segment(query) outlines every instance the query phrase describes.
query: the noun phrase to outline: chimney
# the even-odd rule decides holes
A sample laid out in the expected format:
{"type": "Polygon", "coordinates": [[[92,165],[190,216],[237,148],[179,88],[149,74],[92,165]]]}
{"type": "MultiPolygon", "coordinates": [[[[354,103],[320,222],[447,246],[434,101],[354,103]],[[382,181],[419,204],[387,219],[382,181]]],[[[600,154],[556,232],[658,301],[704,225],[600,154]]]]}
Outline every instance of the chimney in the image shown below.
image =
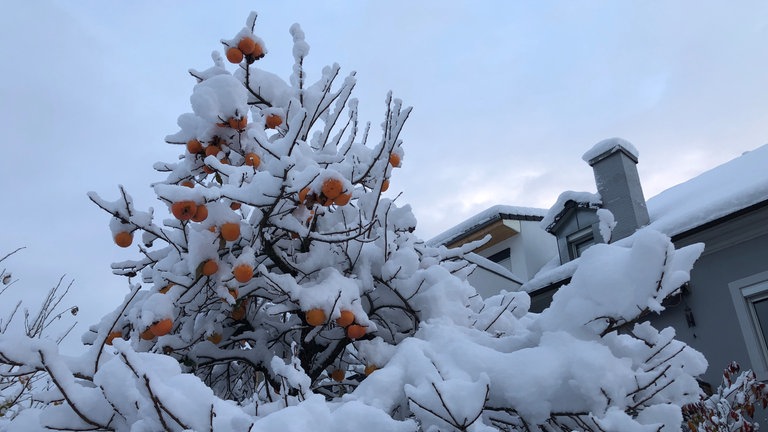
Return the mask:
{"type": "Polygon", "coordinates": [[[610,138],[598,143],[581,157],[593,168],[598,193],[601,197],[602,207],[612,212],[617,223],[612,234],[611,241],[615,241],[633,234],[639,228],[648,224],[650,220],[636,166],[638,161],[638,151],[631,143],[620,138],[610,138]]]}

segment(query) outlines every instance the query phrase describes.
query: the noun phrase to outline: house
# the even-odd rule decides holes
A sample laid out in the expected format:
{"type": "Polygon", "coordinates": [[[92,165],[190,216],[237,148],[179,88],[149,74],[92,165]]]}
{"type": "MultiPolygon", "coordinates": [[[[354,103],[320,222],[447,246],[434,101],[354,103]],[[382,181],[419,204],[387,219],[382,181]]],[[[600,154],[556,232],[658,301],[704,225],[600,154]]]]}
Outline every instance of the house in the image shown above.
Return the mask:
{"type": "MultiPolygon", "coordinates": [[[[639,153],[633,145],[625,140],[615,138],[599,142],[583,155],[583,159],[593,168],[598,193],[580,192],[564,192],[539,223],[555,240],[557,255],[519,288],[531,294],[533,311],[544,310],[559,287],[567,283],[575,270],[580,254],[592,244],[604,242],[618,242],[634,233],[638,228],[648,227],[668,235],[677,248],[700,242],[705,244],[705,250],[694,266],[689,283],[661,315],[648,316],[657,328],[671,326],[676,329],[677,337],[703,353],[711,365],[703,379],[714,385],[720,382],[722,369],[734,360],[755,372],[759,380],[768,380],[768,144],[760,147],[646,200],[637,171],[639,153]]],[[[525,251],[510,252],[525,255],[525,251]]]]}
{"type": "Polygon", "coordinates": [[[504,289],[508,291],[516,291],[557,254],[555,239],[541,227],[540,222],[547,213],[546,209],[497,205],[485,210],[428,241],[429,245],[444,245],[450,248],[463,246],[472,248],[473,252],[466,255],[466,259],[478,268],[467,278],[483,297],[493,295],[504,289]],[[483,241],[487,237],[487,241],[476,247],[471,243],[483,241]]]}

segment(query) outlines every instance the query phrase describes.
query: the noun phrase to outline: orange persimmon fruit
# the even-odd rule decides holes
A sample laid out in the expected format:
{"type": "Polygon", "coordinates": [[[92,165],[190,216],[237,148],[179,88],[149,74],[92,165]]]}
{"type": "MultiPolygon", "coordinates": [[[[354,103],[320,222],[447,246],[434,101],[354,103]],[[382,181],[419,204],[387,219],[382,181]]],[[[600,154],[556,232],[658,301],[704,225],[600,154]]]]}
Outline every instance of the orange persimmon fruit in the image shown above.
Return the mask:
{"type": "Polygon", "coordinates": [[[306,187],[299,192],[298,197],[299,203],[304,203],[307,197],[310,192],[310,188],[306,187]]]}
{"type": "Polygon", "coordinates": [[[218,270],[218,262],[214,259],[207,259],[203,264],[201,271],[203,275],[207,276],[211,276],[215,274],[218,270]]]}
{"type": "Polygon", "coordinates": [[[244,54],[239,48],[235,47],[231,47],[226,50],[226,56],[227,60],[234,64],[237,64],[242,62],[244,58],[244,54]]]}
{"type": "Polygon", "coordinates": [[[201,222],[208,218],[208,210],[206,206],[207,205],[198,205],[195,213],[191,220],[195,222],[201,222]]]}
{"type": "Polygon", "coordinates": [[[216,345],[218,345],[222,340],[222,335],[219,333],[214,333],[209,336],[206,339],[216,345]]]}
{"type": "Polygon", "coordinates": [[[366,376],[369,375],[378,369],[378,367],[377,366],[373,364],[368,364],[364,369],[364,373],[366,376]]]}
{"type": "Polygon", "coordinates": [[[211,144],[205,148],[205,155],[208,156],[214,156],[218,154],[221,150],[219,146],[211,144]]]}
{"type": "Polygon", "coordinates": [[[271,114],[267,116],[265,120],[265,124],[266,128],[274,129],[281,125],[283,121],[281,117],[279,115],[275,114],[271,114]]]}
{"type": "Polygon", "coordinates": [[[243,54],[248,55],[252,54],[256,48],[257,44],[252,38],[246,36],[241,39],[238,43],[237,47],[243,54]]]}
{"type": "Polygon", "coordinates": [[[228,222],[221,225],[220,230],[220,234],[223,239],[227,241],[234,241],[238,239],[240,235],[240,223],[228,222]]]}
{"type": "Polygon", "coordinates": [[[360,325],[354,324],[349,326],[348,326],[346,331],[347,335],[350,339],[358,339],[362,337],[366,334],[366,328],[360,325]]]}
{"type": "Polygon", "coordinates": [[[192,139],[187,142],[186,146],[187,150],[190,154],[197,154],[202,152],[203,151],[203,147],[199,140],[195,139],[192,139]]]}
{"type": "Polygon", "coordinates": [[[152,328],[147,328],[147,329],[140,333],[140,338],[143,340],[151,340],[155,338],[155,336],[151,329],[152,328]]]}
{"type": "Polygon", "coordinates": [[[241,203],[239,202],[234,202],[230,203],[230,208],[233,210],[239,210],[241,207],[241,203]]]}
{"type": "Polygon", "coordinates": [[[171,209],[172,214],[179,220],[188,220],[192,218],[195,214],[197,210],[197,204],[193,201],[179,201],[172,204],[171,209]]]}
{"type": "Polygon", "coordinates": [[[332,200],[338,197],[343,191],[343,183],[340,179],[334,178],[327,178],[323,183],[321,190],[325,197],[332,200]]]}
{"type": "Polygon", "coordinates": [[[158,321],[150,326],[149,329],[155,336],[162,336],[168,334],[171,330],[173,326],[173,322],[170,318],[166,318],[158,321]]]}
{"type": "Polygon", "coordinates": [[[106,345],[112,345],[114,339],[117,338],[122,338],[122,332],[120,331],[113,331],[108,334],[106,341],[105,340],[106,345]]]}
{"type": "Polygon", "coordinates": [[[334,381],[341,382],[344,380],[345,376],[345,371],[340,369],[337,369],[333,371],[332,370],[331,377],[334,381]]]}
{"type": "Polygon", "coordinates": [[[306,312],[306,320],[309,325],[314,326],[319,326],[325,323],[326,317],[324,310],[319,308],[314,308],[306,312]]]}
{"type": "Polygon", "coordinates": [[[247,307],[245,303],[240,303],[233,308],[230,315],[232,319],[237,321],[242,320],[245,316],[247,307]]]}
{"type": "Polygon", "coordinates": [[[343,193],[334,199],[334,203],[339,206],[343,206],[348,204],[352,198],[352,194],[350,193],[343,193]]]}
{"type": "Polygon", "coordinates": [[[353,312],[348,310],[341,310],[340,315],[336,320],[336,324],[342,327],[346,327],[352,324],[355,320],[355,316],[353,312]]]}
{"type": "Polygon", "coordinates": [[[401,158],[398,154],[394,153],[391,153],[389,159],[390,164],[394,167],[400,167],[401,162],[401,158]]]}
{"type": "Polygon", "coordinates": [[[239,264],[233,268],[233,273],[236,280],[241,283],[246,283],[252,279],[253,275],[253,270],[254,270],[252,266],[248,264],[239,264]]]}
{"type": "Polygon", "coordinates": [[[243,116],[239,118],[240,119],[234,117],[229,119],[228,121],[228,125],[233,129],[240,131],[245,129],[248,121],[246,116],[243,116]]]}
{"type": "Polygon", "coordinates": [[[384,192],[388,190],[390,183],[389,179],[385,179],[382,184],[381,191],[382,192],[384,192]]]}
{"type": "Polygon", "coordinates": [[[165,294],[176,284],[172,283],[170,283],[157,291],[160,293],[165,294]]]}
{"type": "Polygon", "coordinates": [[[250,166],[257,168],[260,164],[260,157],[255,153],[248,153],[244,156],[245,160],[245,165],[250,166]]]}
{"type": "Polygon", "coordinates": [[[132,233],[125,231],[121,231],[116,234],[113,239],[116,245],[125,248],[129,247],[132,243],[133,237],[132,233]]]}
{"type": "Polygon", "coordinates": [[[258,59],[263,58],[265,54],[263,48],[260,44],[256,43],[253,52],[250,53],[250,57],[251,55],[254,59],[258,59]]]}

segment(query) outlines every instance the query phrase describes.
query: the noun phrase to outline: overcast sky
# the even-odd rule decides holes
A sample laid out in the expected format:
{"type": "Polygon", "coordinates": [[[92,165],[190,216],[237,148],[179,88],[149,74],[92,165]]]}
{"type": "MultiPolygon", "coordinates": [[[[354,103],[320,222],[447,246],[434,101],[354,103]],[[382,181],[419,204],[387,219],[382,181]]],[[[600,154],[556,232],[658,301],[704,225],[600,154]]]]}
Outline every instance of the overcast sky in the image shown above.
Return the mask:
{"type": "Polygon", "coordinates": [[[180,1],[40,0],[32,2],[7,2],[0,6],[0,129],[3,141],[1,156],[0,256],[19,246],[28,248],[6,263],[21,280],[17,286],[36,298],[63,274],[76,281],[70,303],[81,305],[80,321],[91,323],[113,308],[127,291],[124,279],[111,275],[109,263],[137,257],[136,249],[122,250],[113,245],[108,228],[109,216],[87,200],[88,190],[115,200],[119,183],[125,185],[141,207],[159,206],[148,184],[165,178],[151,169],[153,162],[175,160],[180,148],[164,144],[163,137],[177,131],[176,117],[190,110],[189,99],[194,82],[186,70],[209,67],[211,52],[242,28],[251,9],[259,13],[255,32],[265,40],[269,53],[257,65],[287,79],[291,66],[289,25],[300,22],[311,48],[306,70],[316,79],[322,66],[337,62],[345,72],[357,71],[361,118],[377,126],[383,118],[385,93],[389,90],[415,109],[403,132],[405,159],[392,180],[391,193],[403,192],[400,202],[411,204],[419,222],[417,233],[427,239],[496,203],[549,208],[563,190],[595,191],[592,171],[580,156],[599,140],[616,136],[630,140],[640,151],[639,173],[647,197],[768,142],[768,2],[758,1],[724,2],[706,1],[364,1],[180,1]]]}

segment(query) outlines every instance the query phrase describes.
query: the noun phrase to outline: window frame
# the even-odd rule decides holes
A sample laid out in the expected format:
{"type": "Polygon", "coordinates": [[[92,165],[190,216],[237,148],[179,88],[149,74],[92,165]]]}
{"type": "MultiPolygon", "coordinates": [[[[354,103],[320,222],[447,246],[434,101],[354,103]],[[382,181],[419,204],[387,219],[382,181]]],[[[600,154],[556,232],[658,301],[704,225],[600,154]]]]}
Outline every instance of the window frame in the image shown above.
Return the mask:
{"type": "Polygon", "coordinates": [[[734,305],[749,359],[751,363],[751,368],[760,380],[768,380],[768,341],[764,335],[768,329],[763,327],[768,326],[768,316],[764,316],[765,326],[760,326],[760,318],[754,308],[754,303],[768,299],[768,271],[766,271],[741,279],[732,282],[728,284],[729,289],[734,305]]]}
{"type": "Polygon", "coordinates": [[[573,260],[581,256],[582,253],[592,245],[596,244],[593,227],[589,226],[568,235],[566,239],[570,260],[573,260]],[[583,249],[580,247],[587,244],[583,249]]]}
{"type": "Polygon", "coordinates": [[[487,257],[487,259],[506,268],[511,268],[511,248],[507,247],[487,257]]]}

